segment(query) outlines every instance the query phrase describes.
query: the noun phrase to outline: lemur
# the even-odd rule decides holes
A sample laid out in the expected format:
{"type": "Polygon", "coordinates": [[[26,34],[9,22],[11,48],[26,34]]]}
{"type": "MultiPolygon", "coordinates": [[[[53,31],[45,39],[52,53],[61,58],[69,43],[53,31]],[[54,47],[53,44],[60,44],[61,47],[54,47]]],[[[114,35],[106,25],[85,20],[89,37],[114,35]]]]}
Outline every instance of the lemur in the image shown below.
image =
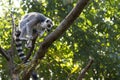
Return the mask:
{"type": "Polygon", "coordinates": [[[32,13],[28,13],[28,14],[24,16],[19,25],[19,30],[21,33],[19,37],[20,40],[25,40],[29,42],[30,42],[28,46],[27,44],[27,47],[31,47],[33,45],[30,44],[32,39],[33,39],[32,33],[33,35],[33,30],[36,30],[40,35],[41,37],[46,30],[48,31],[52,28],[53,24],[51,19],[47,17],[46,18],[43,14],[36,12],[30,12],[32,13]]]}
{"type": "Polygon", "coordinates": [[[18,56],[19,56],[21,60],[25,60],[26,56],[23,51],[22,46],[22,42],[23,40],[27,41],[26,47],[30,48],[31,46],[32,48],[32,41],[33,37],[32,35],[34,34],[33,31],[37,31],[35,32],[37,33],[41,36],[40,37],[44,34],[45,31],[50,31],[53,25],[52,20],[49,18],[40,13],[36,12],[31,12],[27,14],[21,19],[21,20],[19,24],[18,29],[15,33],[15,38],[14,36],[16,45],[16,49],[18,52],[18,56]]]}

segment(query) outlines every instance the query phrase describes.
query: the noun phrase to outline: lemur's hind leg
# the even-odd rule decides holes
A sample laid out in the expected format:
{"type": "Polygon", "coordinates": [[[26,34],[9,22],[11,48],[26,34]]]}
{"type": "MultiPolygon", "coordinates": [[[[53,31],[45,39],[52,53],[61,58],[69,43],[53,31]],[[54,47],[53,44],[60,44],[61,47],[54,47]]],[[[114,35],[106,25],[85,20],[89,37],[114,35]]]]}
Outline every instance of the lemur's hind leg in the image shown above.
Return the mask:
{"type": "Polygon", "coordinates": [[[27,38],[32,40],[33,39],[33,35],[32,37],[33,33],[33,29],[35,25],[36,26],[38,22],[39,21],[35,18],[33,18],[28,22],[26,24],[26,31],[27,35],[26,36],[27,38]]]}
{"type": "Polygon", "coordinates": [[[26,33],[27,33],[26,37],[31,40],[33,39],[32,33],[33,35],[33,28],[27,25],[29,24],[27,22],[26,27],[26,33]]]}

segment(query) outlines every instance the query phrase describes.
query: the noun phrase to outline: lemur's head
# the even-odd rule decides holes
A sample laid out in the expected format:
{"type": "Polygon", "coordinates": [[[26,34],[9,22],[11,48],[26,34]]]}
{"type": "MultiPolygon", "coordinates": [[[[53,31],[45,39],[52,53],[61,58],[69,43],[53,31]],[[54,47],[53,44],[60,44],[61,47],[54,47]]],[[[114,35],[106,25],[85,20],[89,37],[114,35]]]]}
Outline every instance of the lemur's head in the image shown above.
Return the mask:
{"type": "Polygon", "coordinates": [[[40,25],[48,31],[50,31],[53,25],[52,20],[50,18],[46,18],[45,21],[40,25]]]}

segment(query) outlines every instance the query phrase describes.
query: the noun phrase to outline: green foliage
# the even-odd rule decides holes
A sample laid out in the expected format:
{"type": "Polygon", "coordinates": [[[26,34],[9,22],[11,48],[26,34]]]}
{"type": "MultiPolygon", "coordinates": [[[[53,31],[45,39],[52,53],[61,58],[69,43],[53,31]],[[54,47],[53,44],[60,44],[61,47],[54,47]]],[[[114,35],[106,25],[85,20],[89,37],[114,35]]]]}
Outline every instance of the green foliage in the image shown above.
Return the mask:
{"type": "MultiPolygon", "coordinates": [[[[39,78],[46,80],[76,80],[77,77],[82,68],[87,64],[89,57],[93,57],[94,59],[94,63],[91,68],[87,73],[85,77],[85,80],[99,80],[97,79],[103,80],[101,79],[108,80],[119,80],[120,70],[120,25],[119,21],[120,13],[120,7],[119,0],[91,0],[89,4],[84,10],[80,16],[68,30],[57,41],[55,41],[49,49],[48,52],[44,58],[37,67],[36,70],[39,75],[39,78]]],[[[54,22],[54,26],[53,31],[59,24],[75,5],[77,2],[77,0],[22,0],[25,2],[21,2],[21,6],[20,8],[14,7],[12,4],[10,5],[14,8],[13,11],[15,19],[15,24],[18,25],[18,22],[21,17],[24,14],[28,12],[35,11],[40,12],[50,17],[54,22]]],[[[4,15],[1,16],[0,21],[0,43],[3,48],[8,49],[10,48],[11,44],[11,33],[12,29],[10,13],[12,12],[3,9],[4,15]]],[[[5,62],[6,62],[3,56],[0,55],[0,77],[5,80],[8,80],[8,71],[5,62]]],[[[38,45],[43,39],[39,40],[37,40],[38,45]]],[[[36,52],[39,46],[35,45],[37,46],[35,51],[33,52],[36,52]]],[[[3,4],[2,4],[0,6],[5,7],[7,6],[3,4]]],[[[18,63],[18,60],[15,59],[15,62],[18,63]]]]}

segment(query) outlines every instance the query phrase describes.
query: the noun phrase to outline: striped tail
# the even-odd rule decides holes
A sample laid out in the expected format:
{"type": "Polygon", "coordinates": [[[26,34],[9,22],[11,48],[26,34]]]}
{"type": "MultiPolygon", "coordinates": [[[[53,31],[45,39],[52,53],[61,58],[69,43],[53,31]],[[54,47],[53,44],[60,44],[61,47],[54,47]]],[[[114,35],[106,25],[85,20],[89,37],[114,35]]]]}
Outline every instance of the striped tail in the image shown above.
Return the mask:
{"type": "Polygon", "coordinates": [[[20,31],[16,31],[15,35],[15,39],[16,49],[18,53],[18,55],[22,61],[26,58],[25,54],[24,54],[22,46],[22,42],[19,38],[21,32],[20,31]]]}
{"type": "MultiPolygon", "coordinates": [[[[18,55],[22,61],[24,61],[26,57],[26,56],[23,51],[22,44],[22,42],[19,38],[21,32],[20,31],[16,31],[15,35],[15,39],[16,49],[18,53],[18,55]]],[[[33,70],[32,75],[33,80],[38,80],[37,74],[36,74],[33,70]]],[[[27,62],[30,62],[28,61],[24,63],[27,64],[27,62]]]]}

